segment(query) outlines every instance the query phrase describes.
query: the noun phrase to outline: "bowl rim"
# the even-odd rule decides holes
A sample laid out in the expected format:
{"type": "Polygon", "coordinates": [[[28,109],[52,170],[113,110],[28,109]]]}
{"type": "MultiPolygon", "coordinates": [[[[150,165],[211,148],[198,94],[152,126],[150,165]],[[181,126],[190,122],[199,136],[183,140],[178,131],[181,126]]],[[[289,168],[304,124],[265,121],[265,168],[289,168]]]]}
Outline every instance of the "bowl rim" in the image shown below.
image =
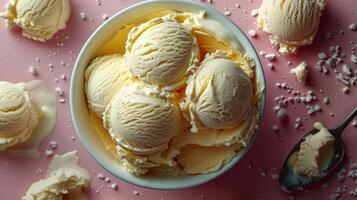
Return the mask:
{"type": "MultiPolygon", "coordinates": [[[[247,36],[236,23],[217,10],[205,4],[188,0],[152,0],[150,1],[144,1],[136,3],[118,11],[111,17],[100,25],[90,36],[82,47],[77,57],[71,77],[70,86],[70,110],[71,116],[77,136],[79,137],[81,143],[89,154],[93,157],[96,162],[108,172],[117,178],[127,183],[137,186],[150,189],[171,190],[190,188],[196,186],[201,185],[221,176],[235,166],[247,153],[249,151],[257,136],[257,133],[264,118],[266,101],[266,80],[263,66],[258,53],[254,46],[247,36]],[[226,23],[230,24],[240,32],[248,44],[251,51],[250,53],[252,57],[256,57],[254,60],[256,69],[260,69],[262,75],[262,79],[259,83],[262,87],[258,105],[259,108],[257,124],[252,138],[249,144],[238,152],[242,153],[239,159],[233,160],[239,155],[235,155],[226,165],[227,167],[222,168],[216,172],[211,173],[213,175],[200,181],[192,182],[183,185],[171,186],[152,186],[149,184],[144,184],[141,182],[137,182],[120,176],[113,171],[105,163],[91,146],[86,142],[86,138],[82,132],[79,124],[77,120],[79,117],[75,110],[75,105],[74,105],[76,93],[75,89],[76,81],[76,77],[78,77],[79,66],[87,50],[92,44],[96,35],[102,31],[108,24],[120,17],[124,13],[139,7],[156,3],[179,3],[192,5],[212,14],[213,13],[218,17],[226,19],[226,23]]],[[[237,40],[241,42],[242,38],[237,40]]],[[[197,176],[195,175],[187,175],[190,176],[197,176]]]]}

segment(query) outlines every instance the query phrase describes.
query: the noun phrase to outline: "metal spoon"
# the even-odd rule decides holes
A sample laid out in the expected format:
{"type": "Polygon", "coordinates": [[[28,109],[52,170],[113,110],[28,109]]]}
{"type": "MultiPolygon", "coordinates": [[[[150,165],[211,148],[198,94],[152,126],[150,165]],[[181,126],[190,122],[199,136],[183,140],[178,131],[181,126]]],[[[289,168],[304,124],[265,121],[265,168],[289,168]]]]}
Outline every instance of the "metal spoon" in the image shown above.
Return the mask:
{"type": "Polygon", "coordinates": [[[348,116],[340,126],[334,129],[329,129],[330,133],[336,138],[333,145],[333,154],[329,160],[320,171],[320,177],[312,178],[296,173],[291,163],[295,158],[300,148],[301,143],[304,141],[307,135],[314,134],[318,132],[318,130],[314,129],[310,131],[302,137],[289,154],[284,164],[280,173],[279,179],[280,187],[283,191],[290,192],[301,190],[302,188],[317,182],[324,178],[329,174],[339,165],[343,158],[345,153],[345,149],[344,144],[341,138],[342,133],[345,129],[357,115],[357,106],[352,113],[348,116]]]}

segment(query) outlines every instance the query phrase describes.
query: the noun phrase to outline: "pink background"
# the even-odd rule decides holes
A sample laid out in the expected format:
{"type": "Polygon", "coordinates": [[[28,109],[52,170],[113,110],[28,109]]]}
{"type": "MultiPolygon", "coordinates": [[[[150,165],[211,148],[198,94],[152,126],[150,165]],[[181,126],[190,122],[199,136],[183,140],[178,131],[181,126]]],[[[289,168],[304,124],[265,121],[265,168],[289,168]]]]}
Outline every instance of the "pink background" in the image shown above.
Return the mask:
{"type": "MultiPolygon", "coordinates": [[[[338,125],[345,116],[356,106],[357,98],[357,87],[351,87],[351,94],[345,95],[342,91],[343,85],[335,80],[334,73],[324,76],[315,70],[314,65],[317,60],[317,53],[323,51],[327,52],[330,46],[340,44],[348,55],[348,64],[351,48],[356,44],[350,44],[350,40],[356,42],[357,32],[350,31],[348,27],[351,22],[357,23],[357,5],[355,0],[329,0],[327,9],[322,18],[320,29],[314,44],[300,49],[299,53],[295,56],[279,56],[275,63],[275,71],[265,68],[267,83],[267,102],[265,118],[256,141],[250,151],[237,166],[222,176],[213,181],[203,185],[189,189],[173,191],[164,191],[144,189],[127,184],[112,176],[97,164],[87,152],[77,138],[70,119],[68,98],[66,104],[58,104],[58,114],[57,125],[54,131],[40,146],[40,159],[14,158],[0,156],[0,199],[19,199],[26,191],[32,182],[45,176],[45,172],[50,159],[44,154],[49,142],[55,140],[58,144],[58,149],[54,152],[60,154],[73,150],[78,150],[81,160],[81,165],[87,168],[93,176],[92,188],[89,192],[89,199],[99,199],[103,200],[114,199],[171,199],[175,200],[188,199],[219,199],[226,200],[249,199],[289,199],[290,195],[280,191],[277,180],[272,179],[272,175],[277,174],[285,157],[294,144],[302,135],[304,131],[296,131],[294,127],[296,117],[303,117],[303,124],[308,129],[316,120],[321,121],[331,127],[338,125]],[[286,82],[296,90],[303,92],[314,90],[318,97],[323,110],[312,117],[308,117],[305,105],[288,106],[289,120],[283,123],[278,120],[273,110],[275,104],[274,98],[281,95],[290,96],[287,92],[275,87],[275,82],[286,82]],[[309,82],[313,81],[315,84],[303,85],[297,82],[295,77],[290,74],[290,67],[286,65],[289,60],[294,66],[305,60],[310,66],[310,73],[309,82]],[[98,173],[111,178],[111,182],[119,185],[118,191],[109,189],[108,184],[97,178],[98,173]],[[328,95],[332,101],[328,107],[322,103],[322,99],[328,95]],[[275,134],[272,130],[273,124],[280,125],[280,135],[275,134]],[[334,33],[334,39],[330,40],[326,37],[327,30],[334,33]],[[36,175],[37,169],[41,169],[43,173],[36,175]],[[334,117],[329,116],[330,111],[334,113],[334,117]],[[76,137],[75,141],[71,141],[72,136],[76,137]],[[344,29],[344,35],[339,34],[344,29]],[[134,191],[140,192],[135,196],[134,191]],[[326,88],[333,88],[329,92],[326,88]],[[323,93],[318,93],[321,88],[323,93]]],[[[138,1],[124,0],[102,0],[100,7],[96,0],[72,0],[72,14],[66,29],[58,33],[51,41],[44,43],[35,42],[22,37],[19,30],[5,30],[2,20],[0,28],[0,80],[16,82],[41,79],[52,89],[59,87],[63,88],[67,96],[69,88],[69,79],[77,55],[81,47],[90,35],[103,21],[103,14],[110,15],[138,1]],[[27,72],[30,65],[36,66],[39,72],[39,77],[34,77],[27,72]],[[88,15],[88,20],[82,22],[79,13],[84,12],[88,15]],[[54,63],[54,72],[49,71],[48,63],[54,63]],[[68,81],[63,81],[59,78],[63,73],[68,77],[68,81]],[[55,77],[60,79],[59,83],[54,82],[55,77]],[[36,62],[36,57],[40,58],[40,63],[36,62]],[[62,60],[67,66],[61,65],[62,60]]],[[[223,13],[226,8],[232,10],[230,18],[235,22],[247,33],[251,29],[256,29],[256,18],[251,16],[251,10],[259,7],[261,1],[235,0],[213,0],[212,6],[223,13]],[[236,3],[240,4],[240,9],[236,8],[236,3]]],[[[341,199],[348,199],[352,198],[347,192],[356,188],[356,184],[350,179],[341,184],[336,179],[334,174],[326,182],[330,183],[328,188],[323,188],[320,184],[304,192],[294,195],[299,199],[327,199],[335,191],[336,187],[346,185],[348,189],[341,199]]],[[[357,148],[354,144],[357,139],[356,128],[350,126],[343,137],[351,160],[355,159],[357,148]]],[[[258,52],[262,49],[266,52],[276,52],[270,44],[265,34],[258,30],[258,37],[252,41],[258,52]]],[[[266,59],[261,58],[265,67],[269,63],[266,59]]],[[[0,6],[4,5],[6,1],[1,1],[0,6]]],[[[357,65],[351,65],[355,70],[357,65]]]]}

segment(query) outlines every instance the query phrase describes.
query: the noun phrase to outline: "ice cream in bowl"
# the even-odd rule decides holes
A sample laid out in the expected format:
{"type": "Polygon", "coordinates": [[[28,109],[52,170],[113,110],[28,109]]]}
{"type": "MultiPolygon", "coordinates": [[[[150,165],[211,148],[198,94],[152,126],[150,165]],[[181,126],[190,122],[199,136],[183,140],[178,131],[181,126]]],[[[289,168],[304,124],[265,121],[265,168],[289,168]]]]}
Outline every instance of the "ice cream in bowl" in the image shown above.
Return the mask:
{"type": "Polygon", "coordinates": [[[264,111],[265,95],[265,82],[262,67],[255,49],[240,29],[226,17],[215,10],[201,3],[189,1],[158,0],[139,3],[117,13],[96,30],[83,47],[77,59],[71,82],[71,112],[76,130],[84,146],[97,162],[112,174],[129,183],[144,187],[158,189],[176,189],[190,187],[210,181],[230,169],[246,154],[255,138],[255,134],[264,111]]]}

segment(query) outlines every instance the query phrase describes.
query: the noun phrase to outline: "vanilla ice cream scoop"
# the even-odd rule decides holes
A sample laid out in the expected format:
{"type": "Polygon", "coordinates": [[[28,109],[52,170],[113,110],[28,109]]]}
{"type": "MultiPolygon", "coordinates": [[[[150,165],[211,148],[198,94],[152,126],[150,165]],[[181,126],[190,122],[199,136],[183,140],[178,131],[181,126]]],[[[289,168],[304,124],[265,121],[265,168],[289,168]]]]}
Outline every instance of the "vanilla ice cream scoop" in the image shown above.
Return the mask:
{"type": "Polygon", "coordinates": [[[263,0],[262,4],[259,10],[258,25],[261,28],[270,35],[271,42],[275,45],[280,46],[280,53],[287,54],[296,53],[298,47],[307,45],[312,43],[319,27],[320,19],[322,12],[325,8],[326,4],[324,0],[263,0]]]}
{"type": "Polygon", "coordinates": [[[212,54],[205,59],[196,73],[189,79],[184,102],[181,104],[181,108],[190,120],[192,125],[191,132],[198,132],[198,130],[202,128],[219,129],[227,129],[232,128],[238,124],[244,117],[250,109],[253,99],[253,90],[251,80],[239,66],[239,65],[218,55],[212,54]]]}
{"type": "Polygon", "coordinates": [[[316,134],[306,136],[305,141],[301,143],[300,148],[297,154],[297,160],[295,165],[295,169],[298,173],[303,174],[309,177],[320,177],[320,171],[324,163],[330,159],[333,154],[333,144],[335,140],[334,136],[330,133],[328,129],[324,127],[321,123],[318,122],[314,124],[314,128],[318,130],[316,134]]]}
{"type": "Polygon", "coordinates": [[[108,56],[98,57],[92,61],[92,62],[85,72],[85,80],[86,78],[85,90],[88,102],[89,108],[95,113],[101,117],[112,98],[123,86],[130,78],[129,73],[129,69],[124,65],[122,55],[110,55],[108,56]]]}
{"type": "Polygon", "coordinates": [[[154,153],[166,148],[171,138],[179,131],[180,121],[180,113],[179,108],[171,93],[166,92],[160,89],[156,86],[139,84],[127,85],[115,96],[106,110],[104,116],[104,123],[114,141],[122,148],[134,154],[141,155],[146,155],[154,153]]]}
{"type": "Polygon", "coordinates": [[[193,37],[190,26],[182,24],[173,19],[163,17],[151,20],[135,28],[129,33],[127,42],[126,43],[126,53],[125,58],[130,68],[131,72],[134,76],[147,83],[166,87],[167,90],[175,89],[183,86],[188,76],[189,71],[195,67],[195,61],[197,60],[198,50],[195,37],[193,37]]]}
{"type": "Polygon", "coordinates": [[[37,125],[38,124],[41,113],[38,107],[35,102],[33,102],[27,92],[23,90],[18,86],[14,84],[8,82],[0,81],[0,151],[1,151],[18,143],[28,140],[32,132],[37,125]]]}
{"type": "Polygon", "coordinates": [[[69,0],[11,0],[6,4],[5,11],[1,16],[6,19],[6,26],[9,27],[17,26],[21,28],[24,36],[31,39],[43,42],[50,39],[57,31],[65,28],[68,20],[70,16],[71,8],[69,0]]]}

